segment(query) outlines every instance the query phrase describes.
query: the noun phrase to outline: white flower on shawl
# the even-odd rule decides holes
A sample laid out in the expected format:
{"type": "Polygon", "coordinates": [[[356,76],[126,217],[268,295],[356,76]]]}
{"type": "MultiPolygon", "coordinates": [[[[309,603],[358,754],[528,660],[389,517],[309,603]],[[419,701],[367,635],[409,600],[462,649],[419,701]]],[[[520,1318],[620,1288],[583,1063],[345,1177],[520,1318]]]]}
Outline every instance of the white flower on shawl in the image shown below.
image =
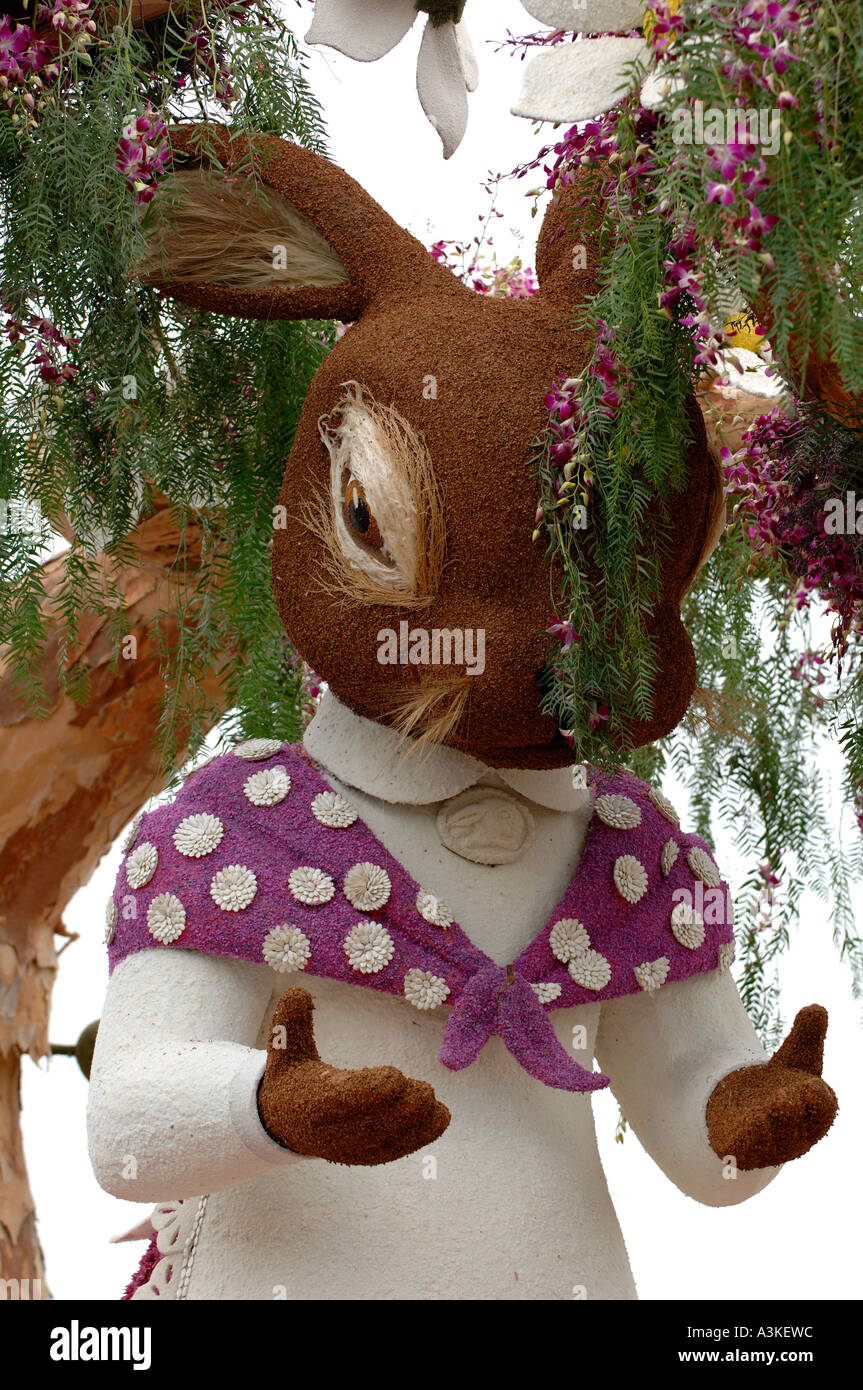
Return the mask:
{"type": "Polygon", "coordinates": [[[653,961],[643,963],[639,966],[634,968],[634,974],[639,985],[647,994],[652,994],[664,984],[670,969],[670,962],[667,957],[663,956],[653,961]]]}
{"type": "Polygon", "coordinates": [[[145,841],[140,844],[128,857],[126,861],[126,875],[129,885],[134,889],[143,888],[152,879],[158,865],[158,852],[155,845],[145,841]]]}
{"type": "Polygon", "coordinates": [[[272,768],[264,769],[250,776],[244,783],[244,795],[254,805],[260,807],[271,807],[281,802],[289,793],[291,786],[291,779],[284,766],[277,765],[272,768]]]}
{"type": "Polygon", "coordinates": [[[611,828],[622,829],[633,829],[641,823],[641,813],[637,804],[628,797],[621,795],[603,795],[598,798],[595,805],[595,811],[601,821],[611,828]]]}
{"type": "Polygon", "coordinates": [[[703,919],[697,910],[691,905],[685,902],[680,902],[672,910],[670,921],[671,929],[676,939],[687,949],[696,950],[702,945],[705,939],[705,929],[703,919]]]}
{"type": "Polygon", "coordinates": [[[219,818],[208,813],[200,813],[183,818],[173,833],[174,844],[179,853],[192,858],[201,858],[214,851],[220,843],[224,833],[224,826],[219,818]]]}
{"type": "Polygon", "coordinates": [[[569,962],[568,971],[574,982],[593,991],[601,991],[609,983],[612,971],[609,961],[598,952],[588,949],[577,953],[569,962]]]}
{"type": "Polygon", "coordinates": [[[446,929],[451,926],[454,920],[450,909],[441,899],[424,889],[419,890],[416,900],[416,908],[425,921],[433,925],[446,929]]]}
{"type": "Polygon", "coordinates": [[[357,820],[357,811],[346,799],[336,792],[329,791],[317,794],[311,804],[311,810],[318,822],[330,828],[347,828],[357,820]]]}
{"type": "Polygon", "coordinates": [[[345,895],[354,907],[363,912],[377,911],[384,906],[390,897],[391,885],[387,872],[380,866],[367,861],[352,865],[345,877],[343,887],[345,895]]]}
{"type": "Polygon", "coordinates": [[[719,888],[721,881],[719,871],[711,856],[705,851],[698,847],[693,847],[687,855],[687,862],[694,875],[711,888],[719,888]]]}
{"type": "Polygon", "coordinates": [[[406,974],[403,987],[405,998],[418,1009],[424,1011],[433,1009],[443,1002],[450,993],[449,987],[444,979],[431,972],[413,968],[406,974]]]}
{"type": "Polygon", "coordinates": [[[332,878],[320,869],[310,866],[299,866],[289,873],[288,884],[289,890],[295,899],[308,906],[318,906],[331,900],[336,889],[332,878]]]}
{"type": "Polygon", "coordinates": [[[263,942],[262,953],[265,960],[271,967],[281,972],[290,973],[304,970],[311,956],[311,944],[308,937],[301,930],[290,924],[284,924],[270,930],[263,942]]]}
{"type": "Polygon", "coordinates": [[[152,900],[147,911],[147,926],[150,933],[156,940],[164,944],[169,944],[178,939],[185,929],[186,917],[184,905],[176,896],[170,893],[162,893],[152,900]]]}
{"type": "Polygon", "coordinates": [[[474,51],[462,20],[466,0],[316,0],[314,19],[305,39],[308,43],[326,45],[358,61],[373,62],[387,54],[401,42],[423,11],[427,16],[417,64],[417,89],[422,109],[442,141],[444,157],[449,158],[459,146],[467,126],[468,110],[467,93],[477,89],[478,71],[474,51]]]}
{"type": "Polygon", "coordinates": [[[364,920],[357,923],[348,934],[343,944],[343,949],[352,968],[362,974],[377,973],[387,965],[395,951],[395,944],[386,929],[376,922],[368,920],[364,920]]]}
{"type": "Polygon", "coordinates": [[[562,985],[550,982],[531,983],[531,988],[535,993],[541,1004],[547,1004],[552,1002],[562,994],[562,985]]]}
{"type": "Polygon", "coordinates": [[[590,947],[590,939],[586,929],[576,918],[563,918],[555,922],[550,933],[549,942],[552,952],[557,959],[566,963],[590,947]]]}
{"type": "Polygon", "coordinates": [[[245,865],[235,864],[219,870],[214,876],[210,885],[210,894],[216,905],[224,911],[236,912],[245,909],[255,897],[257,890],[257,880],[254,872],[245,865]]]}

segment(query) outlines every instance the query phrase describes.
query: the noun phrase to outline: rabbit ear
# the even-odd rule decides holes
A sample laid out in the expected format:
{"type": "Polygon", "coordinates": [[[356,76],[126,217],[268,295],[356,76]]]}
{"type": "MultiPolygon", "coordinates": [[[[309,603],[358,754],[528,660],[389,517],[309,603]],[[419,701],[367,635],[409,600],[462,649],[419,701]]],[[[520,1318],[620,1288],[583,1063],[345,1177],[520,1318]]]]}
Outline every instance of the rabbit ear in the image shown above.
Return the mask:
{"type": "Polygon", "coordinates": [[[573,182],[566,184],[555,196],[545,214],[537,243],[536,266],[541,295],[556,300],[561,308],[573,307],[590,294],[595,294],[599,286],[600,254],[597,211],[583,172],[579,171],[573,182]]]}
{"type": "Polygon", "coordinates": [[[274,136],[234,136],[224,127],[194,125],[175,127],[170,133],[174,172],[148,210],[149,253],[137,270],[143,279],[177,300],[214,312],[249,318],[279,319],[330,318],[353,322],[375,301],[416,297],[433,285],[436,292],[458,293],[462,288],[451,273],[437,265],[422,245],[390,218],[371,196],[330,160],[274,136]]]}

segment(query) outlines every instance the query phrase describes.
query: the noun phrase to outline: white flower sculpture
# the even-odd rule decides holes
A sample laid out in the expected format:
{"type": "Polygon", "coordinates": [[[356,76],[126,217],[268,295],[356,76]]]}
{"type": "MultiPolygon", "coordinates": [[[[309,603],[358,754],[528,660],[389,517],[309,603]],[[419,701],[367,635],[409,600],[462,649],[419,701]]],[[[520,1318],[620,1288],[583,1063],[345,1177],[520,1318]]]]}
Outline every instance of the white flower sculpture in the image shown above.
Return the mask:
{"type": "Polygon", "coordinates": [[[178,939],[185,929],[186,917],[184,905],[176,896],[170,893],[162,893],[152,900],[147,911],[147,926],[150,933],[155,939],[163,944],[169,944],[178,939]]]}
{"type": "Polygon", "coordinates": [[[637,804],[628,797],[621,795],[605,795],[598,798],[595,805],[595,810],[600,819],[611,828],[624,829],[633,829],[641,823],[641,813],[637,804]]]}
{"type": "Polygon", "coordinates": [[[556,921],[550,933],[549,942],[553,955],[566,964],[591,946],[588,931],[576,918],[566,918],[556,921]]]}
{"type": "Polygon", "coordinates": [[[284,973],[291,973],[304,970],[311,956],[311,944],[308,937],[300,930],[291,924],[284,924],[271,930],[265,938],[262,947],[262,953],[265,960],[272,968],[284,973]]]}
{"type": "MultiPolygon", "coordinates": [[[[528,15],[555,30],[589,36],[585,41],[555,43],[544,47],[526,66],[522,92],[512,114],[534,120],[573,123],[603,114],[625,96],[629,66],[638,59],[648,71],[640,92],[643,106],[658,107],[681,83],[655,63],[651,49],[643,34],[652,12],[647,0],[521,0],[528,15]]],[[[426,116],[441,138],[445,158],[449,158],[460,144],[466,130],[468,114],[467,94],[478,86],[478,66],[463,20],[467,0],[315,0],[315,15],[305,41],[330,47],[361,62],[375,62],[400,44],[420,15],[427,16],[417,64],[417,91],[426,116]]],[[[675,13],[680,0],[670,0],[671,14],[675,13]]]]}
{"type": "Polygon", "coordinates": [[[336,889],[332,878],[320,869],[310,866],[299,866],[289,873],[288,884],[289,890],[294,898],[307,906],[319,906],[331,900],[336,889]]]}
{"type": "Polygon", "coordinates": [[[363,912],[373,912],[383,907],[390,897],[391,887],[389,876],[383,868],[368,861],[355,864],[350,868],[345,877],[343,887],[345,895],[355,908],[363,912]]]}
{"type": "Polygon", "coordinates": [[[729,970],[735,958],[735,947],[733,943],[723,943],[719,946],[718,953],[718,968],[721,970],[729,970]]]}
{"type": "Polygon", "coordinates": [[[158,864],[158,852],[155,845],[145,841],[140,844],[128,857],[126,861],[126,875],[129,885],[134,889],[143,888],[152,878],[156,871],[158,864]]]}
{"type": "Polygon", "coordinates": [[[281,751],[282,745],[277,739],[254,738],[241,741],[234,746],[232,750],[233,755],[247,761],[260,761],[268,759],[281,751]]]}
{"type": "Polygon", "coordinates": [[[358,922],[350,931],[343,944],[343,949],[352,968],[360,973],[366,974],[379,972],[386,966],[394,954],[395,944],[386,929],[376,922],[368,920],[358,922]]]}
{"type": "Polygon", "coordinates": [[[174,844],[179,853],[191,858],[200,858],[214,851],[220,843],[224,833],[224,827],[219,818],[208,813],[199,813],[183,819],[173,833],[174,844]]]}
{"type": "Polygon", "coordinates": [[[644,867],[637,858],[631,855],[623,855],[616,859],[613,870],[613,880],[618,891],[625,900],[633,904],[639,902],[646,892],[648,887],[648,877],[644,867]]]}
{"type": "Polygon", "coordinates": [[[118,909],[115,900],[111,896],[106,906],[105,929],[105,942],[110,945],[113,941],[118,920],[118,909]]]}
{"type": "Polygon", "coordinates": [[[676,863],[679,856],[679,847],[677,843],[674,839],[669,839],[662,848],[660,863],[662,875],[666,878],[676,863]]]}
{"type": "Polygon", "coordinates": [[[664,984],[670,969],[670,962],[667,957],[663,956],[653,961],[643,963],[639,966],[634,968],[634,974],[641,989],[651,995],[664,984]]]}
{"type": "Polygon", "coordinates": [[[705,929],[703,919],[697,910],[687,902],[679,902],[672,910],[670,921],[671,929],[676,939],[687,949],[696,950],[702,945],[705,939],[705,929]]]}
{"type": "Polygon", "coordinates": [[[679,826],[680,822],[678,814],[670,800],[666,797],[662,791],[651,787],[648,792],[649,800],[665,819],[675,826],[679,826]]]}
{"type": "Polygon", "coordinates": [[[541,1004],[547,1004],[552,1002],[562,994],[562,987],[560,984],[548,982],[542,982],[540,983],[532,983],[530,988],[534,991],[541,1004]]]}
{"type": "Polygon", "coordinates": [[[210,894],[216,905],[224,911],[234,912],[244,910],[251,902],[257,893],[257,880],[254,872],[245,865],[235,864],[223,868],[214,875],[210,885],[210,894]]]}
{"type": "Polygon", "coordinates": [[[593,949],[587,949],[576,954],[568,963],[568,971],[574,982],[597,993],[605,988],[611,977],[611,966],[607,959],[593,949]]]}
{"type": "Polygon", "coordinates": [[[711,888],[719,888],[721,881],[719,870],[713,860],[707,852],[698,847],[693,847],[687,855],[687,862],[694,875],[711,888]]]}
{"type": "Polygon", "coordinates": [[[416,899],[416,907],[422,918],[430,924],[446,929],[451,926],[454,920],[450,909],[441,899],[426,890],[420,889],[416,899]]]}
{"type": "Polygon", "coordinates": [[[250,776],[244,783],[244,794],[252,804],[261,807],[271,807],[281,802],[290,791],[291,779],[285,767],[278,765],[272,768],[264,769],[250,776]]]}
{"type": "Polygon", "coordinates": [[[330,791],[317,794],[311,804],[311,810],[318,822],[330,828],[347,828],[357,820],[357,811],[347,800],[338,793],[330,791]]]}
{"type": "Polygon", "coordinates": [[[417,66],[417,89],[422,109],[442,141],[445,159],[459,147],[467,126],[468,110],[467,93],[477,89],[478,69],[469,37],[461,21],[467,0],[316,0],[314,19],[305,39],[308,43],[326,45],[358,61],[373,62],[390,52],[406,36],[421,12],[427,15],[417,66]]]}
{"type": "MultiPolygon", "coordinates": [[[[524,6],[533,17],[552,28],[588,36],[586,40],[545,46],[526,66],[521,95],[512,113],[529,119],[573,123],[601,116],[624,98],[630,82],[630,65],[638,59],[648,71],[641,88],[641,105],[656,108],[680,85],[680,79],[670,77],[653,60],[652,50],[643,36],[646,17],[649,24],[652,12],[647,0],[523,0],[524,6]],[[633,37],[634,30],[642,31],[633,37]]],[[[678,9],[678,0],[670,0],[669,8],[672,14],[678,9]]]]}
{"type": "Polygon", "coordinates": [[[407,972],[404,982],[404,997],[419,1010],[424,1011],[434,1009],[446,999],[451,991],[445,980],[431,972],[414,969],[407,972]]]}

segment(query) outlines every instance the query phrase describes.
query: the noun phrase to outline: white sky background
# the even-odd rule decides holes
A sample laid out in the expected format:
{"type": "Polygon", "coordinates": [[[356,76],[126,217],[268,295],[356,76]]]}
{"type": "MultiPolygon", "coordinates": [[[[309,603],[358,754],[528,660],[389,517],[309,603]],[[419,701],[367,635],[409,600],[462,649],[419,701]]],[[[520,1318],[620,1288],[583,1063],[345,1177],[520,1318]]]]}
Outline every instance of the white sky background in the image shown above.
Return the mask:
{"type": "MultiPolygon", "coordinates": [[[[824,1073],[839,1094],[841,1111],[830,1136],[803,1159],[788,1166],[765,1192],[737,1208],[707,1210],[680,1194],[628,1134],[622,1146],[613,1142],[618,1110],[609,1092],[594,1098],[600,1150],[641,1296],[647,1299],[849,1299],[863,1295],[859,1253],[863,1240],[863,1222],[856,1181],[863,1144],[860,1007],[851,1000],[848,970],[836,959],[822,903],[808,898],[791,950],[780,968],[784,1018],[811,1001],[826,1003],[831,1016],[824,1073]]],[[[473,97],[467,137],[451,161],[443,162],[437,137],[421,113],[413,81],[420,26],[392,54],[375,64],[358,64],[328,50],[311,51],[309,77],[325,109],[333,155],[394,217],[427,243],[439,238],[469,240],[488,204],[480,186],[488,174],[522,163],[552,137],[549,126],[538,137],[530,123],[509,115],[524,65],[481,41],[537,27],[515,0],[470,0],[466,14],[481,66],[481,88],[473,97]]],[[[84,1123],[86,1084],[73,1060],[60,1057],[38,1069],[25,1059],[23,1089],[25,1142],[52,1292],[57,1298],[118,1298],[144,1247],[140,1244],[109,1245],[109,1237],[135,1225],[150,1208],[122,1202],[99,1190],[88,1164],[84,1123]]],[[[81,934],[62,957],[54,998],[51,1035],[54,1042],[73,1042],[83,1026],[101,1013],[107,976],[103,931],[104,907],[121,859],[116,844],[64,915],[68,928],[81,934]]],[[[517,250],[530,265],[538,225],[523,194],[537,179],[504,184],[494,236],[504,262],[517,250]]],[[[716,847],[721,868],[734,885],[743,880],[746,868],[720,839],[716,847]]],[[[299,37],[305,32],[312,9],[283,0],[283,12],[299,37]]],[[[669,782],[665,787],[683,813],[686,797],[669,782]]],[[[838,785],[838,757],[827,759],[838,785]]]]}

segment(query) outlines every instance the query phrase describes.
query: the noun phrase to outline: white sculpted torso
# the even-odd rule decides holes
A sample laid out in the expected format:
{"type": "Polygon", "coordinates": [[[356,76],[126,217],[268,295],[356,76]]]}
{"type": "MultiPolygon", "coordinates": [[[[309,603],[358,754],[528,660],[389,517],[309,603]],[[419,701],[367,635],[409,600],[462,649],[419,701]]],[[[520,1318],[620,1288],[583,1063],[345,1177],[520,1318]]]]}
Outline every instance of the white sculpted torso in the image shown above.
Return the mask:
{"type": "MultiPolygon", "coordinates": [[[[128,957],[113,975],[94,1064],[90,1123],[93,1160],[103,1186],[132,1200],[184,1198],[162,1221],[166,1263],[156,1281],[163,1296],[199,1299],[510,1299],[633,1298],[635,1291],[623,1241],[598,1159],[590,1097],[551,1089],[528,1075],[494,1036],[472,1066],[452,1074],[436,1060],[449,1008],[421,1014],[396,997],[318,977],[287,976],[250,962],[155,950],[128,957]],[[315,1030],[320,1055],[338,1067],[391,1065],[432,1084],[453,1115],[449,1129],[428,1149],[376,1168],[353,1168],[285,1155],[257,1126],[254,1092],[276,998],[291,983],[304,983],[316,1001],[315,1030]],[[122,1178],[124,1156],[135,1155],[135,1179],[122,1178]]],[[[569,772],[496,774],[459,755],[395,766],[388,732],[358,719],[329,698],[306,738],[312,754],[342,775],[325,774],[414,878],[445,901],[473,941],[499,964],[511,961],[548,922],[577,865],[591,813],[589,793],[574,790],[569,772]],[[478,784],[490,789],[492,857],[511,861],[479,864],[446,847],[463,835],[469,854],[482,854],[483,822],[472,814],[439,821],[438,812],[478,784]],[[388,777],[370,777],[368,768],[387,764],[388,777]],[[534,841],[520,854],[525,827],[534,841]]],[[[634,1130],[670,1177],[693,1196],[715,1205],[742,1200],[765,1185],[775,1168],[726,1180],[707,1142],[703,1108],[715,1082],[734,1067],[765,1058],[727,972],[716,972],[669,986],[653,997],[640,995],[551,1014],[559,1039],[588,1068],[595,1049],[634,1130]]]]}

